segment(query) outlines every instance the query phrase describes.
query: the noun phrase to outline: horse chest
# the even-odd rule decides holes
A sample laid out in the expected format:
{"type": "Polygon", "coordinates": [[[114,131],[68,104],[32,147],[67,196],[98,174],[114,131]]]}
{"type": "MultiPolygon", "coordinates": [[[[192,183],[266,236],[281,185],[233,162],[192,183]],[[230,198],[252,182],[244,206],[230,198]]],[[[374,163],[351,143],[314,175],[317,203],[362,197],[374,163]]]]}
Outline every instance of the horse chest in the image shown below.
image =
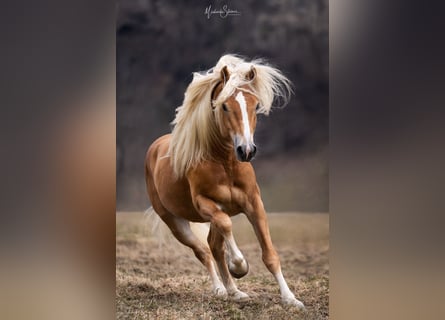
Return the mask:
{"type": "Polygon", "coordinates": [[[213,190],[209,196],[223,211],[230,215],[235,215],[243,211],[246,206],[248,197],[244,191],[238,187],[234,185],[217,185],[213,190]]]}
{"type": "Polygon", "coordinates": [[[256,182],[250,165],[235,162],[232,166],[228,164],[224,165],[217,163],[205,163],[190,175],[190,182],[193,190],[192,194],[205,196],[205,197],[214,201],[223,211],[232,216],[245,211],[249,206],[249,200],[255,191],[256,182]]]}

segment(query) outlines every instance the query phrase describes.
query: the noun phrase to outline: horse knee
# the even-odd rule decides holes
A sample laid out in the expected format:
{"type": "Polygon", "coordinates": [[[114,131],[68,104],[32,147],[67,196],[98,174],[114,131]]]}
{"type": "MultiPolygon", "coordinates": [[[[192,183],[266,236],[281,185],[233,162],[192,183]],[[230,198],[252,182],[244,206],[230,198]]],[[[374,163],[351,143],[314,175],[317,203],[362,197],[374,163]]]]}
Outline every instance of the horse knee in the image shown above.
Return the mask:
{"type": "Polygon", "coordinates": [[[229,216],[223,213],[219,213],[221,214],[216,214],[212,217],[211,222],[218,230],[224,234],[231,232],[232,228],[232,222],[229,216]]]}

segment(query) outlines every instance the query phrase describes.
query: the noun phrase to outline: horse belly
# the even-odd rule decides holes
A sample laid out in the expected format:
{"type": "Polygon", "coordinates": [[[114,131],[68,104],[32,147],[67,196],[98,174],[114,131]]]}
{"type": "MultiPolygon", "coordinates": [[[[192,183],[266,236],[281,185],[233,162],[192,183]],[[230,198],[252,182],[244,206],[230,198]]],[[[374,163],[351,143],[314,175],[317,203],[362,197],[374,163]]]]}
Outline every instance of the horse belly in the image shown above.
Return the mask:
{"type": "Polygon", "coordinates": [[[196,210],[194,206],[191,198],[189,189],[182,186],[177,186],[173,184],[168,187],[164,185],[161,199],[161,201],[164,207],[171,213],[176,216],[181,217],[193,222],[205,222],[196,210]]]}

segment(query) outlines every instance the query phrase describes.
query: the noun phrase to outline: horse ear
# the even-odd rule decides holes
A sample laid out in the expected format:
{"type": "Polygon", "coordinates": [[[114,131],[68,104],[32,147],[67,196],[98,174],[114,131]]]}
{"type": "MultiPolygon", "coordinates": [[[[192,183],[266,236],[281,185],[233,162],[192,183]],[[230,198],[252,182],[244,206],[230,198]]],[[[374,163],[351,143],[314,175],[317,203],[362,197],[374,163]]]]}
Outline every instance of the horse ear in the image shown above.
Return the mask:
{"type": "Polygon", "coordinates": [[[224,66],[221,71],[220,76],[221,74],[221,79],[224,85],[225,85],[228,80],[229,80],[230,74],[229,74],[227,66],[224,66]]]}
{"type": "Polygon", "coordinates": [[[247,74],[246,75],[246,80],[251,81],[253,81],[255,79],[256,75],[256,70],[254,66],[251,66],[251,68],[247,74]]]}

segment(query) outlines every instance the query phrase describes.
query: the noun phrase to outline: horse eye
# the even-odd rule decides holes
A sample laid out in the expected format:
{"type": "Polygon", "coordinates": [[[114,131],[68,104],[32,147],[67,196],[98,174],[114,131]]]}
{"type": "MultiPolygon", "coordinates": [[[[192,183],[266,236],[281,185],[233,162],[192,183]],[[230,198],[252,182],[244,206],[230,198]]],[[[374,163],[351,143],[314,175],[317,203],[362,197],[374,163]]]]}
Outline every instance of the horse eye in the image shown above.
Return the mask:
{"type": "Polygon", "coordinates": [[[225,103],[224,105],[223,103],[222,107],[225,112],[228,112],[228,109],[225,103]]]}

